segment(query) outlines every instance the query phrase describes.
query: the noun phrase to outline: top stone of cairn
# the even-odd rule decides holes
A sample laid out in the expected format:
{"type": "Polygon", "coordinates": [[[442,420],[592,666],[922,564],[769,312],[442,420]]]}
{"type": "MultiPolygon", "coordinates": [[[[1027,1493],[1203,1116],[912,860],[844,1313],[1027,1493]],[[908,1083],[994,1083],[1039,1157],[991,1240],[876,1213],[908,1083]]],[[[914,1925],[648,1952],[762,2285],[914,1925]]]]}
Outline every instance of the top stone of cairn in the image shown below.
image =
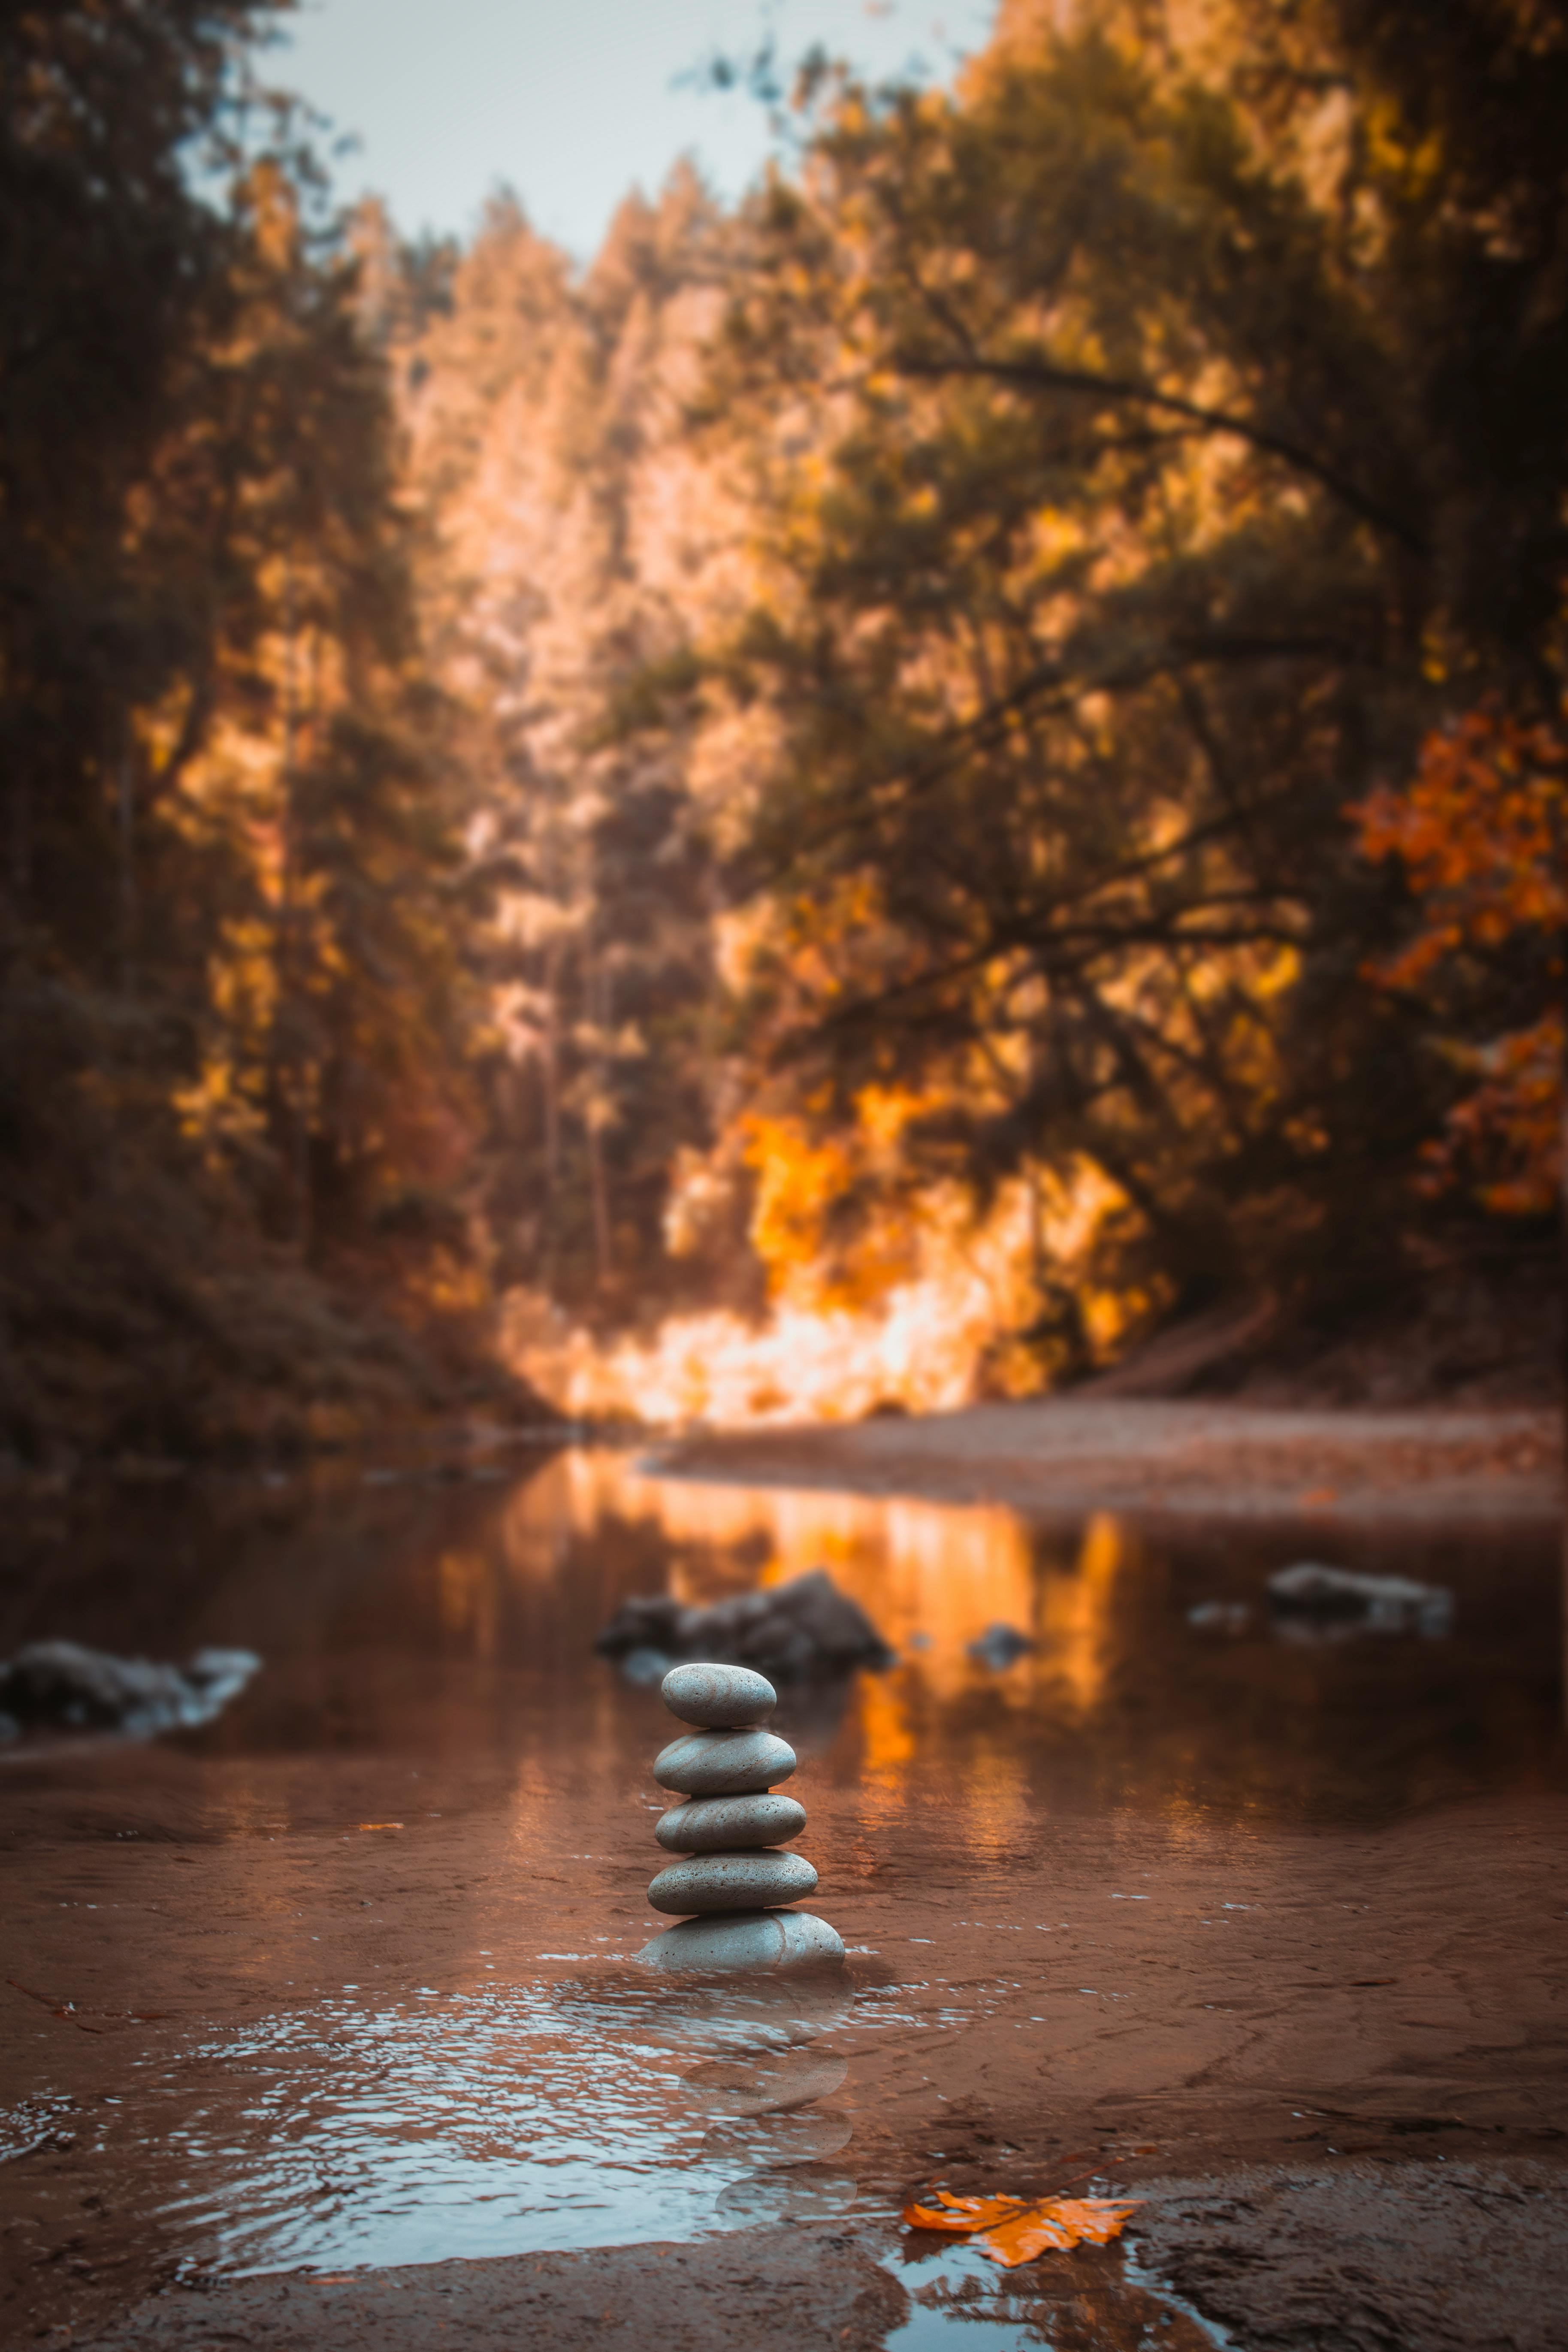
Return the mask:
{"type": "Polygon", "coordinates": [[[664,1677],[660,1688],[665,1705],[679,1721],[708,1728],[745,1728],[760,1724],[773,1711],[777,1696],[772,1684],[760,1674],[741,1665],[712,1663],[693,1663],[676,1666],[664,1677]]]}

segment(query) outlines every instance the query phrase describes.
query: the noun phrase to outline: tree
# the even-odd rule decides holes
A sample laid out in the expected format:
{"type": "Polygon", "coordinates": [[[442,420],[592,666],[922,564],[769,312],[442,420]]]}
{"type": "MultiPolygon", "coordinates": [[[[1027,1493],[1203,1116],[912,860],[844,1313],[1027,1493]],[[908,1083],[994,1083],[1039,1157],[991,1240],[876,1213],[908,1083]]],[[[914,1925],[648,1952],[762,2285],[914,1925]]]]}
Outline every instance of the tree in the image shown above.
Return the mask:
{"type": "Polygon", "coordinates": [[[498,1280],[543,1286],[562,1305],[605,1322],[651,1309],[680,1287],[685,1271],[663,1248],[672,1173],[683,1150],[708,1140],[714,978],[713,855],[680,730],[658,740],[634,723],[645,674],[679,668],[708,598],[722,519],[683,436],[683,410],[715,307],[723,239],[716,209],[690,172],[679,170],[655,206],[629,197],[582,282],[510,198],[498,201],[452,274],[449,301],[400,346],[415,489],[428,532],[423,604],[437,672],[457,709],[473,813],[469,844],[489,911],[468,942],[472,976],[485,1005],[474,1058],[487,1108],[483,1190],[498,1280]]]}
{"type": "Polygon", "coordinates": [[[279,11],[256,0],[69,0],[0,11],[0,732],[5,752],[0,897],[0,1410],[8,1445],[189,1445],[406,1406],[437,1381],[429,1364],[344,1297],[345,1273],[412,1307],[452,1277],[457,1207],[436,1202],[422,1245],[389,1239],[410,1226],[410,1191],[449,1186],[462,1141],[448,913],[457,811],[441,759],[439,702],[424,685],[384,365],[359,329],[357,274],[292,109],[258,88],[253,57],[279,11]]]}
{"type": "Polygon", "coordinates": [[[802,173],[775,181],[750,215],[748,263],[710,402],[715,442],[752,486],[766,584],[742,625],[707,646],[706,709],[765,706],[778,737],[750,835],[762,896],[747,1010],[754,1080],[810,1132],[852,1128],[891,1092],[909,1105],[895,1152],[835,1204],[845,1249],[928,1183],[962,1181],[980,1202],[1019,1172],[1109,1186],[1097,1270],[1163,1311],[1247,1288],[1360,1305],[1400,1277],[1411,1209],[1400,1171],[1438,1113],[1440,1077],[1409,1049],[1408,1013],[1362,978],[1398,916],[1359,857],[1344,804],[1410,766],[1435,718],[1498,678],[1541,697],[1559,666],[1565,452],[1556,427],[1568,362],[1560,278],[1568,27],[1525,7],[1126,7],[1107,3],[1055,29],[1056,10],[1012,10],[957,96],[831,89],[802,173]]]}
{"type": "Polygon", "coordinates": [[[221,164],[244,100],[244,50],[277,12],[260,0],[156,0],[128,9],[100,0],[68,0],[51,8],[8,5],[0,15],[0,556],[5,847],[0,906],[10,953],[32,925],[52,929],[68,951],[94,962],[120,946],[125,917],[124,805],[118,788],[127,707],[155,695],[191,656],[190,620],[127,537],[132,504],[172,425],[180,362],[224,310],[234,230],[192,187],[188,161],[221,164]]]}

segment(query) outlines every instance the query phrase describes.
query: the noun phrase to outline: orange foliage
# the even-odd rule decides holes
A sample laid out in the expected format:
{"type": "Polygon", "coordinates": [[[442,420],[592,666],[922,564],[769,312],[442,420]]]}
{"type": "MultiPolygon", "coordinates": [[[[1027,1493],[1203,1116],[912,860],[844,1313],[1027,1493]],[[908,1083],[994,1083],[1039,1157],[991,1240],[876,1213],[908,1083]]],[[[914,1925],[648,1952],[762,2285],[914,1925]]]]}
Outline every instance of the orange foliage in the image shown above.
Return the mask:
{"type": "Polygon", "coordinates": [[[1429,1184],[1451,1181],[1464,1162],[1488,1161],[1503,1171],[1477,1187],[1485,1204],[1505,1213],[1539,1213],[1552,1207],[1561,1182],[1564,1028],[1561,996],[1568,922],[1568,740],[1552,728],[1525,725],[1485,709],[1428,737],[1415,780],[1403,793],[1384,787],[1353,811],[1368,855],[1401,859],[1423,911],[1423,926],[1404,953],[1370,975],[1389,988],[1412,989],[1457,959],[1489,957],[1538,935],[1544,945],[1545,970],[1560,998],[1535,1020],[1479,1045],[1451,1045],[1450,1056],[1480,1082],[1449,1113],[1447,1138],[1427,1147],[1429,1184]]]}
{"type": "Polygon", "coordinates": [[[974,2242],[989,2258],[1007,2267],[1016,2267],[1047,2251],[1067,2251],[1083,2242],[1104,2244],[1120,2234],[1139,2200],[1056,2198],[1031,2201],[1009,2196],[960,2197],[939,2189],[937,2207],[910,2204],[901,2216],[908,2226],[954,2233],[974,2233],[974,2242]]]}
{"type": "Polygon", "coordinates": [[[912,1224],[900,1215],[858,1219],[854,1249],[847,1258],[833,1247],[834,1219],[887,1179],[900,1131],[922,1107],[920,1097],[895,1090],[871,1087],[858,1094],[849,1127],[811,1129],[799,1118],[750,1113],[742,1119],[745,1160],[755,1174],[757,1189],[751,1236],[776,1297],[806,1286],[816,1304],[852,1308],[867,1305],[913,1276],[918,1263],[912,1224]]]}

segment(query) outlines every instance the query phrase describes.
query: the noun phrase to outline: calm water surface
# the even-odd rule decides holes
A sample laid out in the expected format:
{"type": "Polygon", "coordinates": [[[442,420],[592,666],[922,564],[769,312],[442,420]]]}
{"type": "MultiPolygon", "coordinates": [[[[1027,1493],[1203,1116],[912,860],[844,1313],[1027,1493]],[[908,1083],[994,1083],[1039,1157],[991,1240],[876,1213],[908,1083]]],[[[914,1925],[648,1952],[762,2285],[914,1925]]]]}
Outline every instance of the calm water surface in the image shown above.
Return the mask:
{"type": "MultiPolygon", "coordinates": [[[[644,1474],[626,1454],[584,1450],[475,1480],[390,1472],[114,1496],[51,1530],[0,1596],[0,1652],[45,1634],[174,1658],[208,1643],[258,1650],[266,1669],[217,1724],[139,1751],[82,1743],[47,1757],[10,1751],[0,1781],[40,1923],[15,1966],[31,1999],[52,2000],[68,1961],[47,1935],[130,1936],[141,1886],[129,1849],[175,1845],[198,1869],[159,1889],[137,1937],[208,1937],[212,2015],[159,2018],[150,2000],[113,2043],[112,2090],[68,2081],[50,2020],[6,2012],[25,2048],[6,2136],[14,2152],[72,2144],[58,2179],[36,2158],[0,2171],[0,2200],[48,2234],[51,2200],[110,2190],[172,2262],[243,2271],[415,2262],[679,2237],[760,2221],[856,2213],[897,2235],[879,2123],[971,2034],[1043,2032],[1053,1999],[1124,2000],[1074,1945],[1069,1984],[1042,1991],[1044,1939],[1068,1931],[1029,1857],[1042,1820],[1104,1843],[1115,1902],[1160,1904],[1164,1855],[1248,1853],[1278,1836],[1373,1826],[1478,1794],[1547,1784],[1558,1775],[1558,1589],[1552,1541],[1516,1534],[1313,1536],[1291,1526],[1203,1528],[1157,1538],[1113,1517],[1044,1525],[1003,1509],[695,1484],[644,1474]],[[889,1672],[784,1696],[777,1727],[796,1744],[820,1907],[854,1948],[839,1987],[661,1984],[627,1964],[658,1923],[643,1900],[659,1801],[646,1767],[669,1728],[658,1702],[593,1654],[593,1638],[625,1597],[666,1590],[700,1602],[821,1566],[861,1603],[899,1656],[889,1672]],[[1259,1605],[1270,1569],[1319,1557],[1447,1585],[1457,1598],[1449,1638],[1292,1639],[1259,1605]],[[1003,1622],[1036,1645],[1003,1673],[975,1661],[969,1645],[1003,1622]],[[1224,1633],[1190,1623],[1189,1611],[1218,1600],[1251,1612],[1224,1633]],[[984,1929],[986,1964],[957,1963],[984,1929]]],[[[1118,2273],[1058,2307],[962,2249],[902,2242],[915,2305],[903,2352],[947,2342],[1122,2344],[1163,2313],[1165,2342],[1205,2341],[1192,2320],[1118,2273]]],[[[1250,1906],[1213,1896],[1219,1928],[1250,1906]]]]}

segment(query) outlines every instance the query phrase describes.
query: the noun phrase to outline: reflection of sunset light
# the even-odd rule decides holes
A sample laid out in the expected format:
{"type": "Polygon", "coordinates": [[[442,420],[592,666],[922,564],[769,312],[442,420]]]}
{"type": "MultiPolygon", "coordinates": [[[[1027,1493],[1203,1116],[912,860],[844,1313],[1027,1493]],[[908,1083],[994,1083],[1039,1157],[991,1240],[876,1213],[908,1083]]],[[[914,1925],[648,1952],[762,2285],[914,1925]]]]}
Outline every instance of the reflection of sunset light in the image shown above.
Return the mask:
{"type": "Polygon", "coordinates": [[[865,1778],[896,1785],[903,1769],[914,1758],[917,1744],[909,1722],[906,1675],[863,1678],[859,1692],[859,1720],[862,1744],[861,1767],[865,1778]]]}
{"type": "Polygon", "coordinates": [[[1037,1822],[1037,1803],[1021,1771],[1017,1751],[1009,1745],[981,1748],[970,1760],[960,1783],[964,1813],[966,1841],[975,1856],[989,1850],[1000,1856],[1031,1835],[1037,1822]]]}
{"type": "Polygon", "coordinates": [[[620,1468],[624,1483],[613,1507],[626,1517],[651,1516],[672,1543],[732,1552],[742,1547],[763,1560],[758,1581],[773,1585],[820,1567],[868,1612],[891,1647],[903,1655],[917,1654],[927,1684],[944,1694],[973,1678],[964,1647],[994,1622],[1008,1622],[1027,1632],[1032,1613],[1033,1565],[1027,1528],[1015,1514],[998,1507],[960,1507],[850,1494],[733,1486],[641,1475],[622,1457],[604,1455],[599,1461],[620,1468]]]}
{"type": "Polygon", "coordinates": [[[1121,1522],[1104,1513],[1094,1515],[1085,1529],[1074,1572],[1047,1574],[1042,1584],[1039,1628],[1044,1661],[1054,1681],[1066,1686],[1077,1706],[1086,1712],[1097,1703],[1103,1689],[1109,1661],[1107,1653],[1117,1585],[1130,1554],[1130,1538],[1121,1522]]]}
{"type": "MultiPolygon", "coordinates": [[[[1112,1619],[1131,1540],[1118,1521],[1103,1514],[1090,1521],[1079,1548],[1045,1536],[1005,1507],[938,1504],[911,1498],[740,1486],[659,1475],[609,1449],[585,1449],[561,1456],[513,1499],[509,1517],[509,1548],[521,1572],[537,1574],[559,1559],[565,1530],[586,1540],[612,1522],[651,1522],[671,1551],[668,1590],[692,1605],[713,1597],[705,1570],[728,1570],[722,1582],[773,1585],[821,1567],[861,1607],[931,1696],[942,1700],[990,1687],[1005,1705],[1042,1705],[1079,1715],[1098,1704],[1109,1668],[1112,1619]],[[1014,1667],[995,1675],[969,1657],[969,1645],[995,1623],[1009,1625],[1039,1644],[1014,1667]]],[[[903,1701],[889,1689],[862,1719],[869,1754],[890,1769],[903,1731],[903,1701]]]]}
{"type": "Polygon", "coordinates": [[[437,1597],[438,1612],[443,1630],[463,1643],[478,1659],[489,1659],[495,1655],[499,1628],[498,1598],[491,1564],[486,1555],[450,1550],[440,1555],[437,1564],[437,1597]]]}
{"type": "Polygon", "coordinates": [[[561,1565],[563,1545],[572,1528],[584,1517],[582,1494],[582,1457],[563,1453],[548,1460],[527,1480],[512,1489],[507,1496],[502,1525],[502,1538],[509,1571],[514,1579],[532,1582],[550,1582],[561,1565]]]}

